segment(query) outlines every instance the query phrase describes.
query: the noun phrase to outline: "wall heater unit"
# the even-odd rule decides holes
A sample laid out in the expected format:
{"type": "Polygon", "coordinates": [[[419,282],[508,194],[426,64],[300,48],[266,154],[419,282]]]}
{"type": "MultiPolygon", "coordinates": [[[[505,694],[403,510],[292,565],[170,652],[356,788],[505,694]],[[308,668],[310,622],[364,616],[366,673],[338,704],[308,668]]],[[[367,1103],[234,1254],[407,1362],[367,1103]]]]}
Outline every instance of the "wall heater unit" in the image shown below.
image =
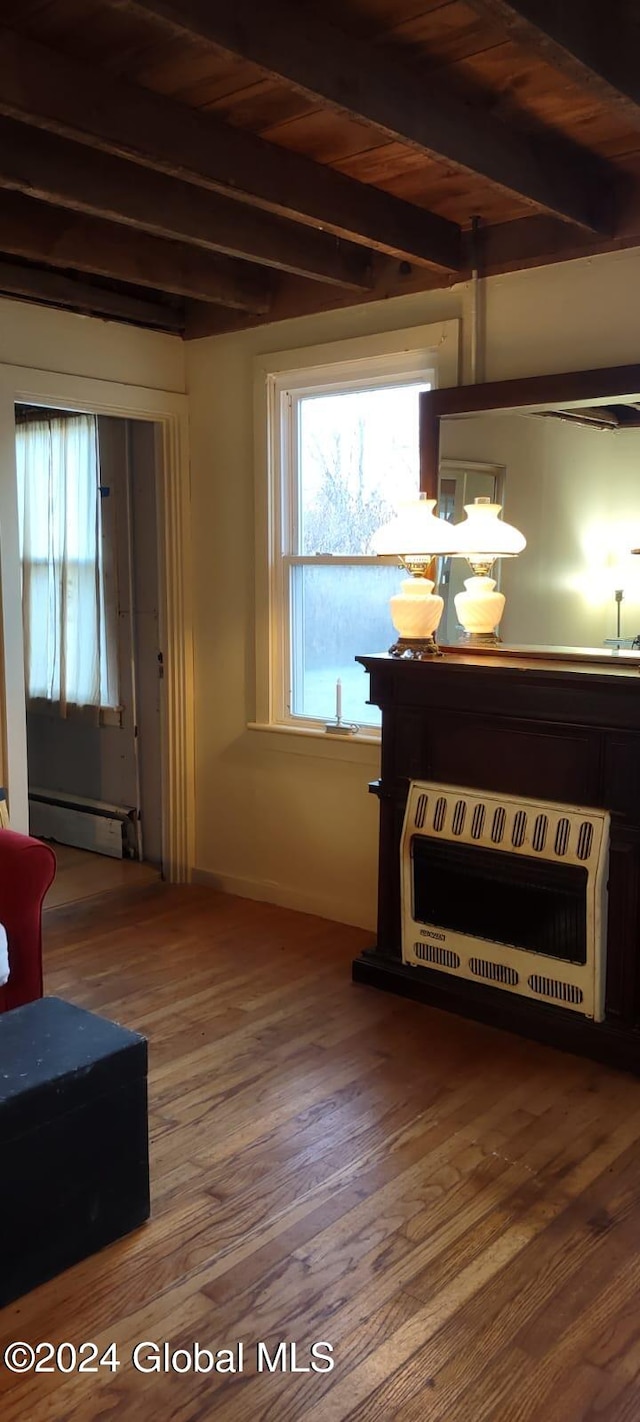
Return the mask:
{"type": "Polygon", "coordinates": [[[469,790],[417,780],[410,785],[401,841],[402,922],[402,956],[405,963],[481,983],[603,1020],[604,992],[609,815],[606,811],[469,790]]]}
{"type": "Polygon", "coordinates": [[[122,807],[60,792],[34,788],[29,791],[29,819],[31,835],[117,858],[135,857],[136,836],[135,831],[136,811],[132,808],[122,807]]]}

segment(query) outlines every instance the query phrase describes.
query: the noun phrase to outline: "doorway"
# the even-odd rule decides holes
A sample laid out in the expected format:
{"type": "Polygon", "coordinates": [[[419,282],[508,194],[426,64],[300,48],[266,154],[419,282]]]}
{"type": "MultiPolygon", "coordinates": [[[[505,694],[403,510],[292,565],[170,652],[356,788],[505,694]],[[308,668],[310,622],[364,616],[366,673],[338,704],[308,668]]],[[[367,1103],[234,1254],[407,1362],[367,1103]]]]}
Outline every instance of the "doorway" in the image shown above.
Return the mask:
{"type": "Polygon", "coordinates": [[[164,877],[172,883],[189,883],[193,864],[195,829],[194,689],[188,403],[185,394],[94,377],[0,364],[0,669],[3,689],[0,698],[0,783],[6,791],[12,829],[27,832],[29,823],[24,663],[15,445],[15,405],[20,404],[114,416],[152,423],[156,431],[157,506],[160,554],[160,627],[164,653],[162,763],[162,836],[164,877]]]}
{"type": "Polygon", "coordinates": [[[30,833],[54,842],[60,866],[51,902],[64,903],[112,888],[160,877],[163,867],[162,741],[164,664],[160,620],[157,453],[159,429],[150,421],[17,403],[16,408],[16,452],[25,652],[27,761],[30,833]]]}

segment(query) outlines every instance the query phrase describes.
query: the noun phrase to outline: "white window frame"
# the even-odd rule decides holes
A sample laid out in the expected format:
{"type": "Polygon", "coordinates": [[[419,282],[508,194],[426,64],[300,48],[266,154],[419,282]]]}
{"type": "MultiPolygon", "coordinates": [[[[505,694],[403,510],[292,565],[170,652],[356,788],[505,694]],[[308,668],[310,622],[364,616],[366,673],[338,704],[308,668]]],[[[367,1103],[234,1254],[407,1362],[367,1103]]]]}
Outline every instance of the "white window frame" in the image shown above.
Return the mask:
{"type": "MultiPolygon", "coordinates": [[[[256,718],[251,728],[322,737],[335,752],[345,741],[326,732],[324,721],[292,715],[289,708],[291,610],[289,596],[292,565],[378,563],[376,557],[291,555],[297,524],[296,488],[291,485],[292,451],[284,445],[293,435],[295,420],[282,418],[284,408],[313,393],[384,386],[394,383],[429,381],[430,387],[456,385],[459,371],[459,321],[454,320],[265,356],[255,361],[254,403],[256,482],[256,718]]],[[[370,725],[348,739],[379,742],[380,730],[370,725]]]]}

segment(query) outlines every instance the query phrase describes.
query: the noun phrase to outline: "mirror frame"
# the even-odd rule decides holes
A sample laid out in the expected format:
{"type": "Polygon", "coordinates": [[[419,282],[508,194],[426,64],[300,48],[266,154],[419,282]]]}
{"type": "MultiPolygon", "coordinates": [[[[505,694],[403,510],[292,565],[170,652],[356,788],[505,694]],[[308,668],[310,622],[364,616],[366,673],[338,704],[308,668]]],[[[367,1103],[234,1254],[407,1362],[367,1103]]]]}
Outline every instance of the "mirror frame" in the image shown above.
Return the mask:
{"type": "Polygon", "coordinates": [[[437,499],[440,458],[440,422],[443,417],[471,414],[561,405],[571,408],[634,395],[640,400],[640,363],[605,368],[440,388],[420,394],[420,490],[432,498],[437,499]]]}

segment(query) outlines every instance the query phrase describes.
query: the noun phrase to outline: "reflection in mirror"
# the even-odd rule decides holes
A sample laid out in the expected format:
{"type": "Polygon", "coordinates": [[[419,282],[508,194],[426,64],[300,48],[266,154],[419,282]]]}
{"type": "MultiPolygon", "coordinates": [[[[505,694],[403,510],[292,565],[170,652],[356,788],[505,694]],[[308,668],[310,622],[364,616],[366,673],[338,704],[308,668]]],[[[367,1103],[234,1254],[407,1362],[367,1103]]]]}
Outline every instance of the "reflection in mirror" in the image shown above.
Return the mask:
{"type": "MultiPolygon", "coordinates": [[[[464,505],[473,503],[477,497],[487,497],[493,503],[503,503],[504,471],[501,466],[470,460],[444,459],[440,463],[438,510],[440,516],[455,524],[460,523],[464,517],[464,505]]],[[[439,643],[455,643],[461,631],[456,617],[455,596],[464,590],[464,580],[469,577],[470,569],[465,559],[455,558],[442,559],[438,590],[445,604],[438,632],[439,643]]],[[[500,587],[500,563],[495,572],[496,583],[500,587]]]]}
{"type": "MultiPolygon", "coordinates": [[[[440,514],[459,521],[463,504],[484,493],[503,504],[503,516],[525,534],[528,546],[520,556],[496,566],[507,604],[500,630],[501,642],[512,645],[602,648],[617,635],[619,614],[621,642],[629,648],[640,629],[640,558],[630,551],[640,547],[640,411],[630,401],[587,409],[495,412],[440,419],[440,514]]],[[[439,635],[440,643],[456,644],[459,634],[453,598],[469,571],[465,560],[456,558],[444,565],[440,590],[446,602],[439,635]]]]}

